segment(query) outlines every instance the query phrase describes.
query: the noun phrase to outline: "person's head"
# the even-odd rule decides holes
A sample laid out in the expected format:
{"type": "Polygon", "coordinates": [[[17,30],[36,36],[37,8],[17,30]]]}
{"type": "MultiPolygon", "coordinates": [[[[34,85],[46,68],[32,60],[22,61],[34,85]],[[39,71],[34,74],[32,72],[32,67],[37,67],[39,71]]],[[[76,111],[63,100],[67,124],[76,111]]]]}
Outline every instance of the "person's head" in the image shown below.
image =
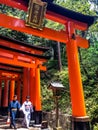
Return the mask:
{"type": "Polygon", "coordinates": [[[26,100],[29,101],[30,100],[30,96],[26,96],[26,100]]]}
{"type": "Polygon", "coordinates": [[[13,101],[14,99],[16,102],[17,98],[17,95],[14,95],[13,97],[13,101]]]}

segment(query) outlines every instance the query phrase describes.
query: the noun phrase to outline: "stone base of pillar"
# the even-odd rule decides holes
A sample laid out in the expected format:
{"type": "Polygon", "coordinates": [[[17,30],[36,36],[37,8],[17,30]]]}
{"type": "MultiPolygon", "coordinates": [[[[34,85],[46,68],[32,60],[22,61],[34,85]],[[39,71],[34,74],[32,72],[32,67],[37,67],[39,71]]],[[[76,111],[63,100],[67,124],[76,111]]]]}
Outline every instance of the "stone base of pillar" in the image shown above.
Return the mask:
{"type": "Polygon", "coordinates": [[[8,107],[0,107],[0,115],[4,116],[8,115],[8,107]]]}
{"type": "Polygon", "coordinates": [[[35,124],[41,124],[42,122],[42,111],[35,111],[35,124]]]}
{"type": "Polygon", "coordinates": [[[41,125],[41,129],[48,129],[48,122],[46,121],[42,121],[41,125]]]}
{"type": "Polygon", "coordinates": [[[56,127],[54,128],[52,129],[54,130],[62,130],[62,127],[56,127]]]}
{"type": "Polygon", "coordinates": [[[72,130],[90,130],[90,120],[88,116],[83,116],[85,117],[72,117],[72,130]]]}

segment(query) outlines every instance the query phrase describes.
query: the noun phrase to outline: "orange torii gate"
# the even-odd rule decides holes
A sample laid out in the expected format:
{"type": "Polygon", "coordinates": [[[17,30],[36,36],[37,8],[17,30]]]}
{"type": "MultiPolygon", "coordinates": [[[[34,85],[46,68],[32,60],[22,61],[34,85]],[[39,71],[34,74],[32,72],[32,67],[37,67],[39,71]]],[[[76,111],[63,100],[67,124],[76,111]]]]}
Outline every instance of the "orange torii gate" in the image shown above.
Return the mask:
{"type": "MultiPolygon", "coordinates": [[[[4,89],[4,93],[6,96],[4,100],[3,98],[3,102],[2,106],[5,107],[9,106],[8,105],[8,85],[6,85],[6,82],[9,80],[11,80],[10,91],[10,100],[12,100],[15,93],[15,83],[16,79],[18,83],[16,93],[18,96],[19,102],[20,100],[20,92],[21,90],[20,85],[20,81],[24,81],[23,82],[22,97],[22,103],[25,99],[26,95],[30,95],[31,99],[32,102],[36,109],[34,110],[38,111],[41,110],[40,86],[41,85],[37,83],[40,83],[40,70],[46,71],[46,67],[42,65],[44,64],[43,63],[47,61],[50,57],[51,56],[45,56],[41,55],[46,51],[50,49],[49,48],[41,47],[32,45],[22,42],[3,36],[0,36],[0,65],[4,64],[13,65],[17,66],[24,67],[23,69],[23,73],[21,75],[24,75],[21,77],[18,73],[18,75],[17,76],[18,71],[19,70],[14,67],[14,72],[13,74],[11,69],[10,72],[4,72],[9,68],[4,68],[4,66],[0,66],[2,71],[0,71],[0,80],[6,80],[4,89]],[[31,93],[34,92],[34,94],[31,93]],[[23,78],[23,80],[21,79],[22,78],[23,78]],[[28,83],[29,81],[29,85],[28,83]],[[2,69],[3,67],[3,70],[2,69]]],[[[0,90],[0,94],[1,92],[3,90],[0,90]]],[[[1,94],[0,96],[1,98],[1,94]]]]}
{"type": "MultiPolygon", "coordinates": [[[[16,67],[12,68],[12,66],[8,67],[10,66],[0,63],[0,109],[4,115],[6,111],[7,106],[8,108],[8,103],[11,102],[9,101],[13,99],[14,92],[15,90],[14,91],[15,87],[15,81],[19,82],[18,83],[20,82],[21,74],[22,73],[19,67],[16,67]],[[3,82],[3,87],[2,85],[3,82]]],[[[20,86],[18,85],[16,90],[16,94],[18,94],[18,100],[20,100],[20,96],[19,89],[20,91],[20,86]]]]}
{"type": "MultiPolygon", "coordinates": [[[[88,29],[88,27],[92,25],[94,21],[94,17],[85,15],[66,9],[55,4],[51,2],[48,1],[50,0],[41,0],[48,3],[45,17],[48,19],[64,24],[65,26],[66,31],[58,31],[44,27],[43,30],[39,30],[28,27],[25,25],[25,21],[20,19],[5,15],[6,14],[0,14],[0,17],[3,19],[0,19],[0,26],[23,32],[37,36],[38,36],[61,42],[66,43],[68,62],[69,78],[70,86],[70,90],[72,106],[72,119],[73,129],[82,130],[89,130],[90,128],[88,118],[86,112],[84,98],[82,83],[81,78],[80,68],[78,56],[78,47],[88,48],[90,46],[89,45],[88,41],[75,33],[76,30],[79,30],[84,31],[88,29]]],[[[21,10],[27,11],[28,3],[28,1],[24,0],[0,0],[1,5],[2,4],[5,4],[12,7],[17,8],[21,10]]],[[[39,4],[41,1],[39,0],[39,1],[39,4]]]]}

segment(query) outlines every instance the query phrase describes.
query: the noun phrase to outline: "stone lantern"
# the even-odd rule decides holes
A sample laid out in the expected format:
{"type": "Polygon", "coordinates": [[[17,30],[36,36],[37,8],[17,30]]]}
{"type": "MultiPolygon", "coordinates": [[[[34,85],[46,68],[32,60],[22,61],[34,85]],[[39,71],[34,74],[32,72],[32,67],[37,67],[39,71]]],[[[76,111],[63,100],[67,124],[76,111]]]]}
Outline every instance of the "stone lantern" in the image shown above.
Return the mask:
{"type": "Polygon", "coordinates": [[[61,91],[64,87],[61,83],[57,82],[53,82],[49,84],[51,85],[48,86],[48,89],[52,89],[53,93],[53,96],[55,100],[56,110],[56,127],[52,129],[55,130],[62,130],[62,129],[59,125],[59,112],[58,99],[59,99],[61,95],[60,96],[61,91]]]}

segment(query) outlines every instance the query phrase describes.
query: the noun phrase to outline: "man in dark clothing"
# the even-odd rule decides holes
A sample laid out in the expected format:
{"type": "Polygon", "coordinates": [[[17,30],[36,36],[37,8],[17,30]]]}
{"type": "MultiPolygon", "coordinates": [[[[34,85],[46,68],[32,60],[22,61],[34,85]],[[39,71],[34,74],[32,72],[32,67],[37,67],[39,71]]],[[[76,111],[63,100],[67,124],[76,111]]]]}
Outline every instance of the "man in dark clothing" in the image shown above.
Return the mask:
{"type": "Polygon", "coordinates": [[[20,104],[17,100],[17,95],[15,95],[14,94],[13,99],[10,103],[8,107],[8,114],[11,118],[10,128],[14,127],[14,129],[16,129],[16,125],[15,120],[17,112],[20,108],[20,104]]]}

